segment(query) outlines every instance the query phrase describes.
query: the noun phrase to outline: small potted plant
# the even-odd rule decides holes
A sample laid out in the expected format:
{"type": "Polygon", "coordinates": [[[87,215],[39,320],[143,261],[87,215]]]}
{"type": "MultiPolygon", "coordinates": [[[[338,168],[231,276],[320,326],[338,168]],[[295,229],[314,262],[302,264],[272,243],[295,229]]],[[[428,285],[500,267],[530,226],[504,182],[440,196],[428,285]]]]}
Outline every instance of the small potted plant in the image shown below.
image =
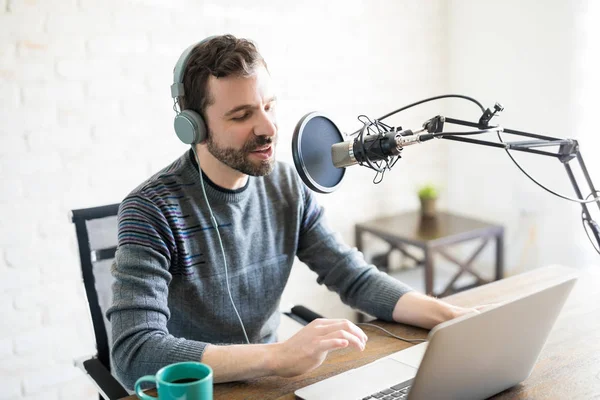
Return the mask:
{"type": "Polygon", "coordinates": [[[436,187],[430,183],[426,185],[422,186],[418,189],[418,195],[420,200],[421,206],[421,214],[423,217],[432,218],[436,216],[436,203],[438,196],[438,191],[436,187]]]}

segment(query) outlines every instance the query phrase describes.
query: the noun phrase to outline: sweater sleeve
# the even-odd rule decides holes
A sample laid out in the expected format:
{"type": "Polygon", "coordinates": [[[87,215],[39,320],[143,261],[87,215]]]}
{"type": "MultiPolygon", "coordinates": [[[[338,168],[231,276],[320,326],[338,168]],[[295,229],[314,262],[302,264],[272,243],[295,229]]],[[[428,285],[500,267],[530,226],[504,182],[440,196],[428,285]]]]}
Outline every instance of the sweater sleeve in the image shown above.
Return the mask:
{"type": "Polygon", "coordinates": [[[331,290],[339,294],[342,302],[383,320],[392,321],[393,310],[400,297],[413,289],[408,286],[380,271],[373,265],[367,264],[362,254],[355,248],[351,248],[343,242],[339,235],[328,226],[322,208],[308,189],[304,186],[303,191],[304,209],[302,225],[299,238],[297,253],[299,259],[308,265],[318,276],[317,282],[325,285],[331,290]]]}
{"type": "Polygon", "coordinates": [[[133,197],[125,200],[120,207],[118,219],[118,247],[112,269],[112,273],[115,279],[113,286],[113,302],[106,315],[111,324],[113,344],[111,351],[111,360],[116,376],[126,387],[131,388],[139,377],[148,374],[155,374],[157,370],[168,364],[183,361],[200,361],[207,343],[177,338],[170,334],[167,328],[167,322],[170,317],[167,298],[171,276],[169,269],[171,258],[169,249],[172,242],[172,236],[166,220],[158,208],[150,201],[142,197],[133,197]]]}

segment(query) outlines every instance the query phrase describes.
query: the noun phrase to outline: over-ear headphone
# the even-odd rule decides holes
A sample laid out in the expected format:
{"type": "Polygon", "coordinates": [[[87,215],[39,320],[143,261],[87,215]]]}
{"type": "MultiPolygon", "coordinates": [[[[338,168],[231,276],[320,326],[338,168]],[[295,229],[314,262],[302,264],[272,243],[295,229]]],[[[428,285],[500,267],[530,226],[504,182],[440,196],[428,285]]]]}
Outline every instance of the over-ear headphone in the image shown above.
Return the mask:
{"type": "Polygon", "coordinates": [[[171,95],[175,102],[174,109],[177,113],[174,122],[174,128],[178,137],[183,143],[191,145],[204,141],[207,136],[207,128],[204,120],[198,112],[190,109],[177,110],[181,105],[179,101],[180,97],[185,95],[183,80],[186,66],[189,58],[192,52],[195,47],[212,39],[215,36],[212,36],[190,46],[182,53],[177,62],[174,69],[174,74],[173,83],[171,86],[171,95]]]}

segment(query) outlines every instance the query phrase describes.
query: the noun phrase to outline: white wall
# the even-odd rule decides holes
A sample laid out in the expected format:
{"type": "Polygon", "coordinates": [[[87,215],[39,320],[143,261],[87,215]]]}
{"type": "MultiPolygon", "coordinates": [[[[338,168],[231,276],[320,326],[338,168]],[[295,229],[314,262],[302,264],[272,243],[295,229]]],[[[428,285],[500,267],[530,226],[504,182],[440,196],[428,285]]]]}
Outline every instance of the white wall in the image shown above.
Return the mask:
{"type": "MultiPolygon", "coordinates": [[[[89,326],[76,249],[74,229],[67,216],[70,209],[118,202],[137,184],[186,150],[172,132],[173,111],[169,91],[174,63],[184,47],[211,34],[228,32],[256,40],[279,86],[280,145],[277,157],[291,162],[290,141],[294,125],[304,113],[317,109],[329,113],[347,132],[358,128],[357,115],[363,113],[375,117],[413,100],[446,91],[446,4],[441,1],[365,1],[357,0],[288,2],[256,1],[211,2],[143,0],[0,0],[0,277],[0,399],[52,399],[95,398],[93,389],[72,365],[72,359],[93,351],[93,335],[89,326]]],[[[371,186],[373,174],[367,170],[349,169],[345,185],[335,194],[320,197],[332,223],[350,243],[354,222],[418,206],[413,189],[423,181],[444,182],[447,162],[443,143],[435,143],[425,150],[411,150],[381,185],[371,186]]],[[[295,268],[283,302],[301,302],[333,318],[353,315],[335,296],[315,284],[315,276],[300,265],[295,268]]],[[[435,110],[426,109],[408,114],[401,124],[420,123],[435,110]]]]}
{"type": "MultiPolygon", "coordinates": [[[[597,113],[600,106],[600,99],[598,95],[600,91],[600,51],[600,26],[597,22],[600,15],[600,2],[591,0],[579,3],[576,20],[576,31],[580,39],[576,44],[578,55],[575,61],[575,98],[574,103],[576,116],[575,129],[584,147],[582,150],[587,167],[594,181],[596,190],[600,190],[600,159],[597,155],[600,148],[600,136],[597,132],[596,125],[597,113]]],[[[582,265],[592,264],[598,266],[600,258],[597,253],[590,252],[587,239],[584,243],[578,243],[586,248],[580,259],[582,265]]],[[[589,208],[596,222],[600,221],[600,210],[592,204],[589,208]]]]}
{"type": "MultiPolygon", "coordinates": [[[[497,101],[506,107],[497,122],[509,128],[559,137],[577,139],[592,178],[599,182],[600,168],[595,156],[599,144],[594,119],[599,105],[597,72],[598,58],[597,52],[598,32],[591,22],[600,14],[588,8],[595,2],[557,0],[541,2],[456,0],[449,3],[448,16],[449,91],[473,95],[490,107],[497,101]]],[[[539,188],[515,167],[503,150],[452,142],[448,148],[448,187],[455,188],[449,193],[448,204],[451,209],[502,223],[506,225],[506,267],[510,274],[552,263],[559,263],[578,267],[588,263],[598,263],[598,256],[586,237],[580,221],[580,206],[557,198],[539,188]]],[[[545,185],[570,197],[575,196],[563,166],[557,160],[535,155],[515,154],[516,158],[528,172],[545,185]]],[[[479,114],[473,106],[453,103],[448,114],[477,121],[479,114]]],[[[586,196],[590,191],[582,178],[580,185],[586,196]]],[[[508,135],[503,140],[523,140],[527,139],[508,135]]]]}

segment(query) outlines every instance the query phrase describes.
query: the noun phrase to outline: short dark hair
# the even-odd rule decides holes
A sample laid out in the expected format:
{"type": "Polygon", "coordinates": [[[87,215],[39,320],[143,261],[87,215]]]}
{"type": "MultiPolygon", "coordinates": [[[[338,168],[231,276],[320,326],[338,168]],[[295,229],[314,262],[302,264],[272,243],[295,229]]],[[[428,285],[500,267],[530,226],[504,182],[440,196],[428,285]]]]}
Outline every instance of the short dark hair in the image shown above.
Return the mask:
{"type": "Polygon", "coordinates": [[[185,68],[183,77],[184,93],[180,100],[181,109],[191,109],[203,116],[207,107],[214,102],[208,90],[208,80],[211,75],[217,78],[232,76],[252,76],[255,67],[262,64],[266,67],[266,63],[253,42],[249,40],[236,37],[227,33],[226,35],[216,36],[204,42],[199,43],[192,51],[185,68]]]}

